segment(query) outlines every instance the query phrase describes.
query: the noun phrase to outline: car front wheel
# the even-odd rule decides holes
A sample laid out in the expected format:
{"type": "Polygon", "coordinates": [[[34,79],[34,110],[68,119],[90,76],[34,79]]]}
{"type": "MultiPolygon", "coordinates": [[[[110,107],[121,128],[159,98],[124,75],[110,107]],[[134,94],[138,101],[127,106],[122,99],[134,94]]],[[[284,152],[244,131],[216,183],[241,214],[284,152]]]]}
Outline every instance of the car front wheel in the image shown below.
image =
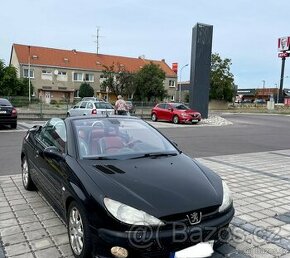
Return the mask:
{"type": "Polygon", "coordinates": [[[29,166],[28,161],[25,155],[22,160],[22,179],[23,185],[25,189],[30,191],[35,189],[36,188],[31,178],[29,166]]]}
{"type": "Polygon", "coordinates": [[[157,117],[155,113],[154,112],[151,116],[152,121],[156,122],[157,121],[157,117]]]}
{"type": "Polygon", "coordinates": [[[72,250],[75,257],[80,258],[91,257],[92,255],[92,248],[89,225],[86,215],[86,213],[83,208],[74,201],[72,201],[68,209],[68,233],[70,245],[72,250]]]}

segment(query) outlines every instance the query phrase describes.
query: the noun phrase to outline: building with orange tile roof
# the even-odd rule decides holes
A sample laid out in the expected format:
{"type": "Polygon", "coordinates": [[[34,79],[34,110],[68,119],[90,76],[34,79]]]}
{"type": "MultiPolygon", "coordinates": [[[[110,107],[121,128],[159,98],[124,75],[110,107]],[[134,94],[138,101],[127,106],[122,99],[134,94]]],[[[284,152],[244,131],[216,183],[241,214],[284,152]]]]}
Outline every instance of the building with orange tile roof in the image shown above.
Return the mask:
{"type": "Polygon", "coordinates": [[[72,102],[74,97],[78,97],[79,87],[84,82],[88,82],[94,89],[96,96],[102,98],[107,94],[103,92],[100,86],[104,78],[102,78],[104,67],[109,67],[114,64],[123,67],[127,71],[134,73],[138,71],[145,65],[151,62],[160,66],[166,75],[164,85],[170,99],[175,100],[175,85],[177,85],[177,74],[166,64],[164,59],[160,61],[154,60],[149,60],[142,57],[135,58],[83,52],[75,50],[66,50],[43,47],[13,44],[11,52],[10,64],[17,68],[18,78],[29,77],[29,63],[30,65],[30,76],[34,91],[35,96],[48,103],[52,100],[58,101],[68,99],[72,102]]]}

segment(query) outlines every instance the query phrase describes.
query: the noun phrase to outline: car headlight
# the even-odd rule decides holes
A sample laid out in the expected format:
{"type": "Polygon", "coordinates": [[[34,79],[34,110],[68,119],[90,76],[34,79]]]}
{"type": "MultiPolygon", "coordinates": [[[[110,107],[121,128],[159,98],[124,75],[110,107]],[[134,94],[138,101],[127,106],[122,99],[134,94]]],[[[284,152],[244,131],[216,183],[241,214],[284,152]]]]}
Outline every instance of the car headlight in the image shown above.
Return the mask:
{"type": "Polygon", "coordinates": [[[181,113],[181,116],[186,117],[188,115],[185,113],[181,113]]]}
{"type": "Polygon", "coordinates": [[[164,225],[164,223],[160,220],[150,215],[145,212],[134,208],[109,198],[104,198],[104,203],[108,211],[117,219],[122,222],[132,225],[164,225]]]}
{"type": "Polygon", "coordinates": [[[223,190],[223,200],[222,204],[219,208],[219,212],[222,212],[226,210],[232,203],[232,199],[231,194],[229,188],[224,180],[223,182],[222,180],[223,190]]]}

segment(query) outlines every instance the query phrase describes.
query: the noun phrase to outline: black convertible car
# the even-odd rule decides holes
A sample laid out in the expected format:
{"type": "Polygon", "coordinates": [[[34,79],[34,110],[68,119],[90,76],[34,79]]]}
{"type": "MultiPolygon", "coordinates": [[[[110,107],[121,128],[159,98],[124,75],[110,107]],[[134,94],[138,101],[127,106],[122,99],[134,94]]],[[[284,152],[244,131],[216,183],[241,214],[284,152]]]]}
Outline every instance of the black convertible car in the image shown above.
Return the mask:
{"type": "Polygon", "coordinates": [[[205,241],[220,240],[221,232],[226,230],[234,214],[233,204],[227,184],[215,173],[196,161],[182,153],[171,141],[145,122],[137,118],[124,116],[101,117],[77,117],[64,119],[52,118],[43,127],[36,126],[29,130],[24,138],[21,156],[23,185],[28,190],[39,189],[67,224],[70,244],[75,257],[90,257],[94,255],[98,257],[175,257],[176,252],[205,241]]]}

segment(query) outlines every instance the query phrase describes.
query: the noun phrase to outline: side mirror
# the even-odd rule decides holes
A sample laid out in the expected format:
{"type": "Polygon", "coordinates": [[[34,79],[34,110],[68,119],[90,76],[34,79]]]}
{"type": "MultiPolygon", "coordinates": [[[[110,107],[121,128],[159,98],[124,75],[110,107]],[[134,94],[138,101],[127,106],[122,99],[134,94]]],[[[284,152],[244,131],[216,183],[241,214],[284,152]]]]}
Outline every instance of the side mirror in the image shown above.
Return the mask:
{"type": "Polygon", "coordinates": [[[63,155],[56,147],[52,146],[45,148],[43,152],[45,158],[49,159],[53,159],[59,161],[64,160],[64,156],[63,155]]]}
{"type": "Polygon", "coordinates": [[[41,130],[42,128],[42,126],[40,125],[34,125],[33,127],[28,130],[31,132],[36,132],[41,130]]]}
{"type": "Polygon", "coordinates": [[[169,111],[173,112],[173,108],[168,108],[169,111]]]}
{"type": "Polygon", "coordinates": [[[73,109],[76,109],[77,107],[78,106],[73,106],[73,109]]]}

